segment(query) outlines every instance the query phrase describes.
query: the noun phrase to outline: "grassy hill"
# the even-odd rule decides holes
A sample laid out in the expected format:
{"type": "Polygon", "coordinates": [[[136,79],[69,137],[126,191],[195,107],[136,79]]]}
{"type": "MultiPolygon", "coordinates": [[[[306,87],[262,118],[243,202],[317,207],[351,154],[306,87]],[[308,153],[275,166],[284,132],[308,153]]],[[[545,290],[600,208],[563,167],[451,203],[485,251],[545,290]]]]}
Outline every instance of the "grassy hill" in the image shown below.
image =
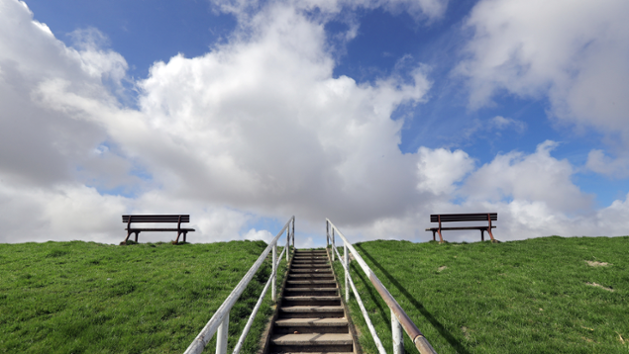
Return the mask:
{"type": "MultiPolygon", "coordinates": [[[[483,243],[459,244],[413,243],[402,241],[378,241],[355,244],[358,251],[440,354],[453,353],[628,353],[629,346],[629,237],[605,238],[570,238],[550,237],[497,244],[483,243]]],[[[0,244],[0,353],[182,353],[264,249],[265,243],[247,241],[197,245],[143,244],[124,247],[83,242],[0,244]]],[[[372,287],[365,284],[366,278],[353,262],[353,277],[388,352],[391,347],[389,310],[372,287]]],[[[235,342],[270,272],[268,261],[232,311],[230,318],[230,349],[235,342]]],[[[268,297],[242,353],[254,353],[265,322],[271,312],[268,297]]],[[[365,353],[377,353],[353,298],[350,304],[365,353]]],[[[406,337],[406,352],[417,353],[406,337]]],[[[335,270],[342,277],[342,269],[337,262],[335,270]]],[[[213,342],[206,351],[214,352],[213,342]]]]}
{"type": "MultiPolygon", "coordinates": [[[[505,353],[629,353],[629,237],[568,238],[548,237],[520,241],[500,243],[438,244],[433,242],[418,244],[401,241],[377,241],[355,244],[356,249],[440,354],[505,353]]],[[[365,284],[368,280],[354,261],[351,266],[353,278],[387,351],[391,351],[390,311],[373,288],[365,284]]],[[[350,302],[353,319],[361,333],[361,343],[366,353],[378,353],[354,298],[350,302]]],[[[418,352],[405,334],[406,353],[418,352]]],[[[342,268],[337,262],[335,269],[342,284],[342,268]]]]}
{"type": "MultiPolygon", "coordinates": [[[[226,243],[173,245],[166,243],[117,246],[75,241],[14,244],[0,244],[0,353],[182,353],[192,341],[266,247],[264,242],[235,241],[226,243]]],[[[267,260],[232,311],[230,317],[230,349],[234,345],[270,273],[270,261],[267,260]]],[[[265,322],[271,313],[270,300],[266,299],[242,353],[254,353],[265,322]]],[[[212,343],[208,351],[212,353],[216,345],[212,343]]]]}

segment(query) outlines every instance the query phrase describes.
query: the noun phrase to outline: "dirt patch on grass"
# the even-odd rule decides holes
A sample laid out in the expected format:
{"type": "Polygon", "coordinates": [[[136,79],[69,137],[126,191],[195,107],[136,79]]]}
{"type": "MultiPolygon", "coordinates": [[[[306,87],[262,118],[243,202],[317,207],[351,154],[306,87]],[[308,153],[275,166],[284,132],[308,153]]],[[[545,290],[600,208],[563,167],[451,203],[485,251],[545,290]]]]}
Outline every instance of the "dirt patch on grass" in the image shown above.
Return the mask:
{"type": "Polygon", "coordinates": [[[463,326],[462,328],[461,326],[461,329],[463,333],[466,340],[470,340],[470,336],[469,329],[467,327],[463,326]]]}
{"type": "Polygon", "coordinates": [[[597,287],[598,287],[605,290],[612,292],[614,292],[614,289],[610,288],[611,287],[606,287],[602,285],[598,284],[594,282],[587,282],[586,285],[597,287]]]}
{"type": "Polygon", "coordinates": [[[446,267],[448,266],[442,266],[440,267],[439,267],[437,271],[440,272],[448,268],[446,267]]]}
{"type": "Polygon", "coordinates": [[[610,264],[606,262],[590,261],[586,260],[585,262],[590,266],[595,267],[604,267],[609,265],[610,264]]]}

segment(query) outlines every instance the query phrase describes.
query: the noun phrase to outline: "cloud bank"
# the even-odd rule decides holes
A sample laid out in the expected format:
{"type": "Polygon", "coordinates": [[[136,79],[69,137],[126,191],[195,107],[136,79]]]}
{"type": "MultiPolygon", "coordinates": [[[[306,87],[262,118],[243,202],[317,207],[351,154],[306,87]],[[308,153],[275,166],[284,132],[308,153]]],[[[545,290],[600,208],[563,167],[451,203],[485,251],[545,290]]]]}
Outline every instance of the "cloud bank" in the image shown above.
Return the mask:
{"type": "MultiPolygon", "coordinates": [[[[127,64],[121,55],[103,46],[103,35],[94,28],[75,32],[76,45],[67,47],[19,1],[7,0],[0,2],[0,220],[4,226],[0,242],[82,239],[118,243],[123,237],[121,213],[190,213],[196,232],[189,239],[204,242],[238,239],[270,239],[271,233],[250,226],[265,218],[283,221],[294,214],[306,237],[322,236],[324,217],[329,217],[353,240],[400,238],[417,241],[428,240],[428,214],[438,212],[499,211],[498,239],[519,239],[553,234],[570,235],[626,234],[627,225],[602,221],[629,211],[627,199],[596,212],[591,198],[571,182],[576,167],[551,155],[555,142],[541,142],[534,153],[508,152],[481,166],[466,151],[421,147],[415,153],[403,154],[399,148],[403,121],[390,118],[397,108],[425,103],[432,81],[419,61],[404,73],[361,84],[348,76],[333,76],[335,63],[324,27],[326,18],[313,18],[308,11],[317,6],[333,15],[348,2],[274,2],[262,5],[251,2],[223,2],[216,5],[223,11],[239,12],[242,22],[230,40],[202,56],[187,59],[181,55],[153,64],[148,77],[134,83],[139,93],[136,109],[123,105],[127,64]]],[[[511,80],[512,72],[494,68],[473,48],[492,45],[492,25],[485,12],[497,11],[501,2],[480,2],[470,17],[470,26],[490,28],[470,42],[469,49],[475,56],[460,67],[471,79],[473,104],[484,104],[499,87],[521,94],[549,93],[559,118],[588,121],[587,111],[577,118],[564,112],[580,109],[570,105],[569,95],[580,82],[537,73],[511,80]],[[524,88],[511,82],[520,80],[532,83],[524,88]]],[[[351,5],[411,11],[430,22],[443,14],[446,2],[422,1],[410,5],[404,2],[365,2],[351,5]]],[[[509,126],[525,130],[525,123],[498,116],[493,121],[498,130],[509,126]]],[[[476,232],[449,235],[449,240],[478,240],[476,232]]],[[[598,128],[612,130],[616,120],[612,113],[598,128]]],[[[171,236],[156,235],[151,240],[171,240],[171,236]]],[[[578,73],[588,71],[586,62],[578,73]]]]}

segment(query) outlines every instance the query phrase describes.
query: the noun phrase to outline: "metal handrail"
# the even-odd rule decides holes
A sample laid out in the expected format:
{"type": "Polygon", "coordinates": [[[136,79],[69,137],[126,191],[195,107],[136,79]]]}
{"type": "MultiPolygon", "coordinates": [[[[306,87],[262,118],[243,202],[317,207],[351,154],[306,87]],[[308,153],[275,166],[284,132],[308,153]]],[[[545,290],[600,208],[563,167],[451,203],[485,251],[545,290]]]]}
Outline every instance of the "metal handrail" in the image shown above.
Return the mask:
{"type": "MultiPolygon", "coordinates": [[[[351,253],[389,308],[391,312],[392,335],[393,341],[393,354],[403,354],[404,350],[402,329],[405,331],[421,354],[437,354],[433,348],[425,337],[393,297],[360,255],[339,230],[330,220],[326,218],[326,244],[329,245],[331,240],[332,247],[338,255],[345,270],[345,277],[346,301],[349,300],[349,296],[348,283],[350,283],[354,294],[358,295],[349,272],[349,261],[347,249],[349,249],[351,253]],[[344,256],[342,259],[336,247],[335,242],[335,235],[340,236],[344,243],[344,256]],[[330,227],[332,232],[330,235],[330,227]]],[[[362,302],[359,302],[364,317],[376,342],[377,336],[372,328],[367,312],[363,310],[362,302]]],[[[382,343],[375,342],[381,354],[382,343]]],[[[334,252],[332,252],[332,259],[334,262],[334,252]]],[[[358,301],[360,296],[356,296],[358,301]]]]}
{"type": "Polygon", "coordinates": [[[198,354],[202,352],[216,332],[217,334],[216,354],[226,354],[227,346],[229,319],[229,314],[233,306],[243,292],[270,252],[272,251],[272,273],[252,313],[234,350],[234,354],[238,354],[251,327],[252,322],[270,285],[272,289],[272,301],[277,301],[276,289],[277,269],[285,251],[286,253],[286,260],[289,260],[290,245],[291,241],[294,250],[294,226],[295,218],[293,215],[269,244],[246,274],[219,308],[183,354],[198,354]],[[286,230],[286,246],[280,255],[279,259],[277,259],[277,245],[279,238],[283,235],[286,230]]]}

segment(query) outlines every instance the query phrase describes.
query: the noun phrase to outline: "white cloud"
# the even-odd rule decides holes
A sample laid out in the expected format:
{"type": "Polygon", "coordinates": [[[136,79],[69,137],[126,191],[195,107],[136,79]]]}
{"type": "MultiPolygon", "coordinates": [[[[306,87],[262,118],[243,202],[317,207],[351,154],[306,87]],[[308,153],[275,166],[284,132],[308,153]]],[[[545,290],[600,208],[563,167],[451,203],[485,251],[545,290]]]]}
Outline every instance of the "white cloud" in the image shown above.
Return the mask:
{"type": "MultiPolygon", "coordinates": [[[[324,28],[290,8],[275,7],[251,19],[257,29],[255,36],[222,46],[202,57],[187,59],[180,56],[154,66],[148,79],[140,83],[143,93],[139,104],[149,120],[150,129],[161,134],[160,145],[171,144],[176,155],[153,155],[149,151],[136,153],[150,158],[153,169],[160,175],[175,172],[171,186],[176,182],[184,195],[202,197],[246,209],[269,214],[289,213],[295,210],[310,219],[325,216],[324,211],[333,199],[333,211],[348,220],[360,221],[382,213],[393,213],[408,207],[414,200],[404,189],[413,186],[415,175],[409,163],[413,157],[402,155],[397,147],[401,124],[390,119],[391,112],[401,104],[420,101],[430,86],[420,68],[412,72],[414,83],[405,83],[396,77],[385,78],[372,85],[359,85],[349,77],[332,78],[333,61],[326,49],[324,28]]],[[[123,144],[141,151],[152,146],[139,146],[132,139],[123,144]]]]}
{"type": "Polygon", "coordinates": [[[492,126],[499,130],[512,129],[519,133],[525,132],[527,126],[525,122],[518,120],[510,118],[506,118],[501,116],[496,116],[490,120],[492,126]]]}
{"type": "Polygon", "coordinates": [[[629,177],[629,156],[624,154],[614,159],[605,154],[604,150],[594,149],[588,155],[586,167],[591,170],[598,173],[618,178],[625,178],[629,177]]]}
{"type": "Polygon", "coordinates": [[[473,200],[502,201],[506,199],[533,202],[543,202],[552,210],[560,212],[575,212],[589,209],[591,205],[591,196],[583,195],[570,179],[574,171],[570,163],[566,160],[558,160],[550,156],[550,152],[557,144],[550,140],[538,145],[536,152],[530,155],[514,152],[503,155],[499,155],[490,163],[483,166],[473,173],[466,181],[462,191],[473,200]]]}
{"type": "Polygon", "coordinates": [[[193,210],[203,241],[241,238],[251,214],[272,217],[297,213],[307,220],[322,218],[330,211],[346,222],[359,223],[379,215],[393,215],[412,206],[416,174],[413,156],[403,156],[397,147],[402,122],[391,121],[390,115],[400,104],[420,102],[430,85],[419,65],[410,74],[414,81],[405,83],[398,77],[383,78],[372,85],[359,85],[349,77],[332,78],[333,61],[326,49],[324,27],[289,7],[272,6],[252,18],[255,36],[235,35],[234,40],[201,57],[189,59],[178,56],[152,67],[150,76],[141,83],[140,111],[120,107],[105,85],[106,80],[122,81],[126,64],[120,55],[97,47],[103,36],[93,30],[76,33],[81,51],[66,47],[32,21],[32,15],[21,3],[11,2],[7,5],[18,22],[3,21],[2,35],[9,60],[2,61],[3,82],[0,89],[13,93],[15,85],[22,85],[22,92],[3,101],[3,124],[13,125],[21,121],[33,121],[24,134],[46,134],[48,123],[53,134],[35,140],[42,148],[38,150],[22,138],[11,142],[21,152],[13,167],[10,157],[2,160],[0,167],[6,195],[31,193],[24,180],[41,178],[37,183],[45,198],[31,198],[31,205],[43,207],[38,216],[58,238],[74,237],[58,224],[84,232],[85,227],[64,222],[86,203],[118,205],[114,212],[97,215],[86,208],[81,223],[94,224],[93,235],[100,235],[101,221],[121,212],[120,205],[133,212],[193,210]],[[133,189],[140,195],[134,198],[102,196],[84,184],[111,189],[133,189]],[[21,43],[36,40],[39,53],[33,57],[21,43]],[[141,179],[131,173],[140,165],[152,179],[141,179]],[[17,32],[25,35],[23,42],[10,37],[17,32]]]}
{"type": "MultiPolygon", "coordinates": [[[[268,230],[259,230],[251,229],[245,234],[244,238],[247,240],[255,241],[256,240],[260,240],[264,241],[268,244],[276,235],[271,234],[268,230]]],[[[283,241],[285,241],[285,237],[282,237],[283,241]]],[[[282,240],[279,241],[282,242],[282,240]]]]}
{"type": "Polygon", "coordinates": [[[417,167],[418,169],[418,182],[417,186],[418,190],[435,194],[442,194],[451,195],[455,190],[455,183],[460,181],[470,172],[474,169],[474,163],[467,153],[461,150],[457,150],[453,152],[442,148],[432,150],[425,147],[420,147],[417,153],[418,157],[417,167]]]}
{"type": "Polygon", "coordinates": [[[622,0],[614,0],[597,2],[561,0],[551,1],[483,0],[475,6],[466,24],[473,30],[473,37],[467,45],[468,59],[462,62],[458,70],[469,78],[471,92],[470,103],[473,108],[488,104],[494,94],[502,90],[526,97],[548,97],[552,105],[551,113],[560,119],[585,127],[593,127],[608,135],[620,135],[625,144],[629,146],[629,127],[626,123],[626,113],[629,107],[629,68],[626,64],[629,60],[629,23],[625,20],[629,15],[629,3],[622,0]]]}

